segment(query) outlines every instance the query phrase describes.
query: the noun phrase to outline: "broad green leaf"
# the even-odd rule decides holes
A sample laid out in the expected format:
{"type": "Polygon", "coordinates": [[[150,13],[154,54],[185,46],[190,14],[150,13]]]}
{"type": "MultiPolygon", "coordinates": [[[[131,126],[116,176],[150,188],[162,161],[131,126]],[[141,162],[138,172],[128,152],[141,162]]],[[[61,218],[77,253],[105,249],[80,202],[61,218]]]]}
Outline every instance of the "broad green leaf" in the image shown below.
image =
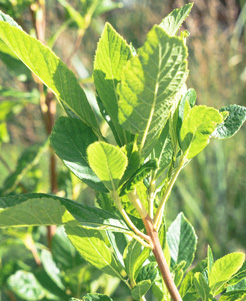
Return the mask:
{"type": "Polygon", "coordinates": [[[197,293],[196,289],[194,285],[194,277],[195,273],[199,272],[203,272],[207,265],[207,261],[205,260],[203,260],[193,269],[188,272],[182,282],[180,289],[180,294],[182,298],[183,301],[196,301],[199,299],[199,295],[197,293]]]}
{"type": "Polygon", "coordinates": [[[9,277],[7,282],[9,289],[10,289],[18,296],[24,300],[42,300],[45,296],[45,291],[32,273],[20,270],[14,274],[9,277]]]}
{"type": "Polygon", "coordinates": [[[106,188],[89,166],[87,159],[87,154],[86,152],[89,145],[98,140],[96,135],[93,133],[92,129],[85,124],[79,119],[64,117],[60,117],[56,122],[54,128],[53,126],[52,133],[50,139],[51,145],[54,149],[56,153],[64,163],[77,177],[83,181],[92,188],[96,190],[107,192],[106,188]]]}
{"type": "Polygon", "coordinates": [[[234,285],[229,285],[226,287],[226,291],[228,292],[231,291],[240,290],[244,290],[242,289],[246,290],[246,276],[245,278],[241,280],[241,281],[234,285]]]}
{"type": "Polygon", "coordinates": [[[89,164],[92,169],[98,177],[111,192],[117,190],[120,180],[122,177],[127,166],[127,158],[125,154],[118,148],[110,144],[103,142],[95,142],[89,146],[87,150],[89,164]]]}
{"type": "Polygon", "coordinates": [[[229,281],[232,276],[240,269],[244,262],[245,258],[245,254],[240,252],[236,252],[227,255],[217,260],[214,264],[211,270],[209,277],[209,285],[213,294],[215,295],[220,288],[228,281],[229,281]]]}
{"type": "Polygon", "coordinates": [[[45,194],[39,194],[24,194],[13,196],[8,196],[0,198],[0,227],[30,226],[31,225],[35,226],[44,225],[61,225],[75,219],[85,228],[91,229],[112,230],[118,232],[129,232],[129,230],[125,223],[113,214],[98,208],[75,202],[67,199],[45,194]]]}
{"type": "Polygon", "coordinates": [[[123,176],[120,182],[120,186],[122,184],[132,176],[139,168],[140,162],[140,158],[137,145],[136,145],[135,141],[128,144],[121,148],[121,149],[126,155],[128,159],[128,164],[123,176]]]}
{"type": "Polygon", "coordinates": [[[246,261],[245,261],[242,266],[237,272],[237,273],[234,274],[228,283],[228,285],[234,285],[238,283],[240,281],[246,278],[246,261]]]}
{"type": "Polygon", "coordinates": [[[17,165],[14,172],[9,175],[5,180],[2,188],[3,192],[2,195],[6,195],[14,191],[17,186],[29,170],[39,162],[40,158],[44,152],[46,150],[47,150],[48,143],[46,142],[46,143],[41,145],[37,144],[32,146],[32,147],[27,148],[22,154],[17,163],[17,165]]]}
{"type": "Polygon", "coordinates": [[[184,21],[188,16],[192,8],[193,4],[194,3],[189,3],[180,8],[178,8],[172,11],[169,15],[164,18],[160,24],[160,27],[164,29],[170,36],[172,36],[176,35],[179,29],[184,21]]]}
{"type": "Polygon", "coordinates": [[[158,168],[157,161],[155,160],[149,160],[140,167],[131,177],[123,186],[120,193],[120,196],[122,196],[125,194],[126,194],[134,189],[136,185],[149,175],[150,172],[155,170],[158,168]]]}
{"type": "Polygon", "coordinates": [[[97,92],[102,103],[114,127],[115,132],[117,141],[119,141],[120,147],[130,141],[131,135],[124,130],[120,125],[118,121],[118,98],[116,86],[120,82],[122,70],[126,63],[132,56],[131,50],[124,39],[117,33],[109,23],[106,23],[105,27],[100,40],[98,44],[94,64],[94,68],[93,75],[96,88],[97,92]]]}
{"type": "Polygon", "coordinates": [[[219,300],[220,301],[246,301],[246,290],[240,290],[238,291],[234,291],[223,294],[219,300]]]}
{"type": "Polygon", "coordinates": [[[142,246],[139,242],[134,239],[132,239],[127,246],[124,251],[123,258],[128,277],[132,280],[135,280],[143,264],[148,257],[150,253],[150,250],[146,248],[145,247],[142,251],[142,246]]]}
{"type": "Polygon", "coordinates": [[[132,290],[131,293],[133,299],[136,300],[140,300],[141,297],[147,293],[150,288],[151,288],[152,284],[150,280],[144,280],[138,283],[137,284],[132,290]]]}
{"type": "Polygon", "coordinates": [[[179,263],[184,260],[186,264],[184,268],[184,271],[190,266],[193,261],[196,249],[197,243],[197,237],[195,233],[194,229],[187,219],[185,217],[183,213],[180,213],[176,218],[174,222],[169,226],[167,233],[167,240],[170,251],[171,259],[171,267],[179,263]]]}
{"type": "Polygon", "coordinates": [[[85,123],[93,129],[95,133],[101,136],[97,121],[84,92],[77,81],[75,76],[57,56],[47,47],[35,38],[30,36],[20,29],[4,21],[0,21],[0,37],[6,44],[18,57],[57,97],[61,102],[62,104],[66,106],[85,123]]]}
{"type": "Polygon", "coordinates": [[[153,152],[155,156],[155,157],[158,161],[158,169],[156,174],[156,178],[158,178],[165,170],[169,165],[170,164],[172,159],[173,151],[171,140],[169,133],[169,123],[168,121],[166,125],[163,129],[158,141],[155,146],[153,152]]]}
{"type": "Polygon", "coordinates": [[[123,233],[108,231],[107,230],[106,234],[113,249],[115,254],[116,254],[117,260],[121,263],[123,270],[125,266],[124,264],[123,255],[123,254],[126,247],[127,247],[128,241],[126,237],[123,233]]]}
{"type": "Polygon", "coordinates": [[[120,272],[121,268],[119,266],[110,250],[106,244],[105,238],[100,231],[96,230],[85,229],[79,226],[77,222],[73,223],[65,224],[65,230],[70,240],[75,247],[83,258],[90,263],[105,273],[122,279],[120,272]]]}
{"type": "Polygon", "coordinates": [[[219,123],[223,122],[223,116],[219,112],[219,111],[213,108],[204,106],[194,106],[190,111],[187,117],[183,121],[182,126],[180,132],[180,144],[181,148],[187,159],[191,159],[202,151],[206,147],[209,142],[210,135],[211,135],[216,127],[219,123]]]}
{"type": "Polygon", "coordinates": [[[42,265],[45,271],[48,275],[60,289],[65,290],[65,287],[62,281],[61,274],[61,272],[54,261],[52,255],[49,251],[45,250],[42,250],[40,258],[42,263],[42,265]]]}
{"type": "Polygon", "coordinates": [[[246,119],[246,107],[241,106],[237,105],[230,105],[225,107],[224,107],[219,110],[221,113],[224,112],[229,112],[229,115],[223,123],[219,124],[215,130],[212,135],[212,137],[220,139],[226,139],[231,137],[237,133],[245,121],[246,119]]]}
{"type": "Polygon", "coordinates": [[[94,293],[96,294],[89,294],[91,293],[87,294],[82,298],[84,299],[78,299],[72,298],[71,301],[75,300],[86,301],[114,301],[109,297],[105,295],[101,294],[94,293]]]}
{"type": "Polygon", "coordinates": [[[208,269],[208,277],[210,274],[211,270],[214,263],[214,260],[212,251],[210,246],[208,244],[207,257],[207,261],[208,261],[207,265],[208,269]]]}
{"type": "Polygon", "coordinates": [[[176,37],[169,37],[159,26],[154,26],[148,34],[147,39],[142,48],[138,50],[139,56],[136,56],[127,62],[126,66],[123,70],[121,83],[118,86],[118,92],[120,97],[119,104],[119,122],[128,131],[135,134],[139,134],[138,139],[140,146],[140,150],[145,149],[144,153],[148,154],[157,140],[169,117],[170,111],[176,104],[174,100],[174,96],[181,88],[187,77],[187,49],[182,40],[176,37]]]}
{"type": "Polygon", "coordinates": [[[203,301],[208,301],[212,299],[212,297],[209,286],[204,277],[202,274],[203,273],[197,272],[199,273],[195,273],[194,278],[194,285],[199,295],[203,301]]]}
{"type": "Polygon", "coordinates": [[[62,227],[57,227],[56,233],[55,234],[52,239],[51,251],[55,262],[61,269],[66,271],[75,268],[81,264],[83,262],[80,255],[79,254],[71,243],[66,234],[65,235],[64,227],[60,226],[62,227]]]}
{"type": "Polygon", "coordinates": [[[141,296],[145,295],[155,281],[158,274],[157,263],[156,265],[155,261],[144,266],[140,271],[137,278],[137,283],[135,287],[133,288],[132,293],[132,297],[138,301],[141,296]]]}
{"type": "Polygon", "coordinates": [[[178,107],[178,114],[176,130],[177,136],[179,138],[180,131],[183,121],[187,116],[188,115],[191,108],[192,107],[195,105],[196,99],[196,93],[194,89],[189,89],[182,98],[178,107]]]}

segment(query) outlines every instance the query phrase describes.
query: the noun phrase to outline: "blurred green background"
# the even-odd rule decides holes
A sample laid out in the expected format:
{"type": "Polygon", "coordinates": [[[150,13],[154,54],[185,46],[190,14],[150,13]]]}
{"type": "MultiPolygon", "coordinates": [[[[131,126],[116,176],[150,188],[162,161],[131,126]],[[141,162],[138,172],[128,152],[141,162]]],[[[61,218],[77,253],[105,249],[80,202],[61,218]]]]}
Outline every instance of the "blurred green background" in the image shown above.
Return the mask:
{"type": "MultiPolygon", "coordinates": [[[[182,210],[194,227],[199,239],[197,259],[205,258],[207,245],[211,245],[216,258],[234,251],[245,251],[246,247],[246,135],[246,126],[232,139],[221,141],[213,140],[208,147],[183,170],[176,184],[166,208],[167,224],[171,223],[179,212],[182,210]]],[[[198,96],[198,104],[213,106],[218,109],[229,104],[237,104],[246,106],[246,51],[245,44],[246,0],[195,0],[193,10],[183,26],[191,35],[186,39],[189,50],[189,77],[187,85],[194,88],[198,96]]],[[[46,2],[45,41],[63,61],[68,63],[79,79],[92,105],[95,106],[95,93],[92,79],[93,61],[97,44],[105,22],[109,22],[124,38],[136,48],[141,47],[148,31],[173,9],[184,5],[188,1],[155,0],[98,1],[96,10],[93,5],[96,1],[89,0],[58,1],[54,0],[46,2]],[[90,9],[94,10],[86,24],[80,24],[76,16],[76,11],[85,21],[90,9]]],[[[17,60],[10,56],[0,42],[0,193],[5,194],[9,179],[15,173],[19,159],[25,150],[38,143],[43,143],[47,138],[43,119],[44,115],[40,107],[40,92],[38,84],[34,81],[30,72],[17,60]]],[[[27,247],[24,241],[26,229],[19,231],[9,229],[0,232],[0,288],[2,292],[1,300],[23,300],[12,293],[6,279],[19,268],[13,267],[7,275],[3,273],[3,267],[14,260],[16,265],[20,265],[19,258],[25,265],[34,266],[32,255],[24,252],[27,247]],[[18,254],[14,251],[18,244],[18,254]]],[[[51,182],[49,178],[49,152],[47,149],[36,165],[30,165],[17,180],[9,192],[13,194],[27,192],[52,192],[51,182]]],[[[35,36],[35,17],[38,21],[43,1],[25,0],[16,0],[8,1],[0,0],[0,9],[11,16],[29,33],[35,36]]],[[[81,183],[57,160],[57,194],[90,204],[94,204],[95,195],[85,184],[81,183]]],[[[82,261],[81,266],[86,267],[88,281],[83,280],[81,291],[107,289],[107,279],[82,261]],[[99,281],[90,285],[91,275],[99,281]]],[[[45,243],[45,229],[29,229],[38,250],[43,248],[37,244],[45,243]]],[[[126,301],[125,288],[119,287],[116,294],[126,301]]],[[[62,114],[62,109],[57,105],[56,118],[62,114]]],[[[103,130],[108,130],[102,121],[103,130]]]]}

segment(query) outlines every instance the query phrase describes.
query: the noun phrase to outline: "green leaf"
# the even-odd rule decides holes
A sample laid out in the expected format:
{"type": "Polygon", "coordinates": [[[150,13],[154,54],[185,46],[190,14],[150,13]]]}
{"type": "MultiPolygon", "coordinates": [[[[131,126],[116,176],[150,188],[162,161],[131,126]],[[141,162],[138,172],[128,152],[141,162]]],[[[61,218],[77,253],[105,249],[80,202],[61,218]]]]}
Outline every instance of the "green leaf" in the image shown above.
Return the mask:
{"type": "Polygon", "coordinates": [[[91,293],[87,294],[82,298],[84,299],[76,299],[72,298],[71,301],[73,300],[90,301],[114,301],[111,298],[105,295],[101,294],[89,294],[91,293]]]}
{"type": "Polygon", "coordinates": [[[245,278],[246,278],[246,261],[245,261],[242,266],[232,277],[228,283],[228,285],[233,285],[237,284],[237,283],[245,278]]]}
{"type": "Polygon", "coordinates": [[[138,283],[144,280],[150,280],[152,284],[153,284],[158,274],[157,263],[153,262],[152,262],[141,268],[141,269],[136,280],[137,282],[138,283]]]}
{"type": "Polygon", "coordinates": [[[85,229],[81,227],[80,228],[78,223],[74,222],[75,223],[70,223],[65,225],[65,230],[70,240],[75,247],[83,258],[90,263],[105,273],[122,279],[120,272],[121,268],[118,265],[115,259],[110,250],[106,244],[105,239],[101,231],[85,229]]]}
{"type": "Polygon", "coordinates": [[[195,233],[194,229],[187,219],[185,217],[183,213],[180,213],[176,218],[174,222],[169,226],[167,233],[167,240],[170,251],[171,259],[171,267],[179,263],[184,260],[186,264],[184,268],[184,271],[190,266],[193,261],[197,244],[197,237],[195,233]]]}
{"type": "Polygon", "coordinates": [[[46,250],[42,250],[40,258],[42,263],[42,265],[45,271],[54,282],[60,289],[65,290],[65,287],[62,281],[61,276],[61,272],[54,261],[50,252],[46,250]]]}
{"type": "Polygon", "coordinates": [[[75,219],[85,228],[91,229],[112,230],[118,232],[129,232],[128,228],[123,221],[113,214],[98,208],[89,206],[84,204],[80,204],[67,199],[45,194],[26,193],[28,194],[25,194],[13,196],[8,196],[0,198],[0,227],[28,226],[51,225],[61,225],[75,219]]]}
{"type": "Polygon", "coordinates": [[[65,271],[70,270],[74,269],[72,268],[77,268],[83,261],[81,257],[65,234],[64,227],[60,226],[62,227],[57,227],[56,233],[55,234],[52,239],[52,243],[51,248],[52,255],[58,267],[65,271]]]}
{"type": "Polygon", "coordinates": [[[147,39],[143,47],[138,50],[139,56],[134,57],[128,61],[122,73],[122,80],[118,87],[118,92],[120,96],[119,107],[119,122],[128,131],[135,134],[139,134],[138,140],[140,145],[140,150],[145,149],[145,153],[148,154],[157,140],[169,117],[170,111],[176,104],[174,100],[174,96],[181,88],[187,77],[187,49],[182,40],[176,37],[169,37],[159,26],[154,26],[148,34],[147,39]]]}
{"type": "Polygon", "coordinates": [[[228,285],[228,282],[227,284],[226,291],[229,292],[229,291],[242,290],[242,289],[246,290],[246,278],[242,279],[241,281],[234,285],[228,285]]]}
{"type": "Polygon", "coordinates": [[[96,135],[93,133],[92,129],[85,124],[79,119],[64,117],[60,117],[56,122],[54,128],[53,126],[52,133],[50,139],[51,145],[54,149],[56,153],[68,168],[80,179],[95,190],[106,192],[108,191],[106,188],[89,166],[87,159],[87,154],[86,152],[89,145],[98,140],[96,135]]]}
{"type": "Polygon", "coordinates": [[[194,106],[190,111],[187,117],[183,121],[182,126],[180,132],[180,142],[181,148],[187,159],[191,159],[198,154],[208,145],[210,136],[213,132],[216,127],[219,123],[223,122],[223,116],[219,112],[219,111],[213,108],[204,106],[194,106]]]}
{"type": "Polygon", "coordinates": [[[209,277],[209,285],[214,296],[217,292],[218,292],[223,285],[241,268],[245,259],[245,254],[240,252],[236,252],[227,255],[217,260],[214,264],[211,270],[209,277]]]}
{"type": "Polygon", "coordinates": [[[20,29],[4,21],[0,21],[0,37],[6,44],[18,57],[58,98],[62,104],[66,106],[78,117],[85,123],[92,128],[97,135],[101,137],[100,130],[98,126],[97,121],[84,92],[77,81],[74,74],[66,66],[51,50],[36,39],[30,36],[20,29]]]}
{"type": "Polygon", "coordinates": [[[146,294],[151,287],[152,284],[150,280],[144,280],[140,282],[132,289],[131,294],[133,299],[136,300],[140,300],[141,297],[146,294]]]}
{"type": "Polygon", "coordinates": [[[0,21],[4,21],[9,23],[11,25],[18,28],[18,29],[22,30],[21,26],[19,26],[17,22],[14,21],[11,17],[6,14],[4,14],[1,10],[0,12],[0,21]]]}
{"type": "Polygon", "coordinates": [[[156,170],[158,166],[156,160],[149,160],[140,167],[131,177],[123,186],[120,193],[120,196],[122,196],[133,190],[137,184],[147,177],[147,176],[152,170],[156,170]]]}
{"type": "Polygon", "coordinates": [[[126,42],[113,28],[109,23],[106,23],[105,27],[100,40],[98,44],[94,64],[94,68],[93,75],[96,88],[97,92],[102,103],[113,125],[115,130],[116,138],[120,142],[120,146],[128,143],[131,139],[131,135],[124,130],[120,125],[118,121],[118,98],[116,86],[120,82],[122,70],[126,63],[132,56],[131,50],[129,46],[126,42]]]}
{"type": "Polygon", "coordinates": [[[125,154],[118,148],[114,146],[104,142],[95,142],[88,147],[87,151],[89,164],[92,169],[98,177],[111,192],[117,190],[120,180],[122,177],[127,166],[127,158],[125,154]]]}
{"type": "Polygon", "coordinates": [[[16,295],[25,300],[29,300],[33,301],[36,300],[42,300],[45,296],[45,291],[32,273],[20,270],[14,274],[9,277],[7,282],[9,289],[11,289],[16,295]]]}
{"type": "Polygon", "coordinates": [[[158,141],[155,146],[153,152],[155,155],[155,157],[158,161],[158,168],[157,172],[156,177],[157,178],[162,174],[169,165],[170,164],[172,159],[173,151],[171,140],[169,133],[169,123],[168,121],[166,125],[163,129],[158,141]]]}
{"type": "Polygon", "coordinates": [[[240,290],[238,291],[234,291],[223,294],[219,300],[220,301],[246,301],[246,290],[240,290]]]}
{"type": "Polygon", "coordinates": [[[194,89],[189,89],[182,98],[178,107],[178,113],[177,126],[176,130],[177,136],[179,139],[180,131],[184,118],[185,119],[189,113],[190,109],[195,105],[196,99],[196,93],[194,89]]]}
{"type": "Polygon", "coordinates": [[[214,260],[212,251],[209,245],[208,244],[207,257],[207,261],[208,261],[207,265],[208,269],[208,277],[210,274],[211,270],[214,263],[214,260]]]}
{"type": "Polygon", "coordinates": [[[160,27],[164,29],[167,33],[168,34],[172,36],[176,35],[179,29],[184,21],[188,16],[192,8],[193,4],[194,3],[188,3],[182,7],[174,10],[167,16],[164,18],[160,24],[160,27]]]}
{"type": "Polygon", "coordinates": [[[117,8],[120,8],[124,5],[120,2],[118,3],[111,1],[113,0],[102,0],[104,1],[99,1],[99,3],[96,9],[95,8],[95,12],[93,16],[97,16],[109,11],[110,11],[117,8]]]}
{"type": "Polygon", "coordinates": [[[203,273],[197,272],[199,273],[195,273],[194,278],[194,284],[197,291],[199,295],[203,301],[207,301],[212,299],[212,297],[209,286],[204,277],[202,274],[203,273]]]}
{"type": "Polygon", "coordinates": [[[120,182],[120,186],[122,184],[131,177],[132,177],[135,172],[139,169],[140,162],[140,158],[138,150],[138,148],[135,141],[128,144],[121,148],[121,149],[126,155],[128,159],[128,164],[124,174],[120,182]]]}
{"type": "Polygon", "coordinates": [[[143,264],[148,257],[150,253],[150,249],[144,248],[142,251],[142,246],[139,242],[134,239],[132,239],[129,243],[124,251],[123,258],[128,277],[132,280],[135,280],[143,264]]]}
{"type": "Polygon", "coordinates": [[[193,269],[188,272],[182,282],[180,289],[180,294],[182,298],[183,301],[196,301],[199,299],[199,295],[197,293],[196,289],[194,285],[194,277],[195,273],[199,272],[203,272],[207,265],[207,261],[205,260],[203,260],[193,269]]]}
{"type": "Polygon", "coordinates": [[[22,179],[30,169],[38,163],[40,159],[40,158],[46,149],[47,150],[48,143],[46,142],[47,143],[41,145],[39,144],[34,145],[26,149],[22,154],[17,163],[17,165],[15,171],[8,176],[5,180],[3,184],[3,189],[2,187],[3,192],[2,194],[3,196],[13,192],[22,179]]]}
{"type": "Polygon", "coordinates": [[[72,5],[65,0],[58,0],[61,5],[66,9],[71,19],[77,24],[78,28],[84,28],[85,26],[85,19],[81,14],[81,13],[74,8],[73,7],[72,5]]]}
{"type": "Polygon", "coordinates": [[[226,139],[231,137],[237,133],[245,121],[246,119],[246,107],[241,106],[237,105],[230,105],[225,107],[224,107],[219,110],[221,112],[229,112],[229,116],[227,117],[225,121],[218,125],[214,132],[213,131],[212,137],[220,139],[226,139]]]}

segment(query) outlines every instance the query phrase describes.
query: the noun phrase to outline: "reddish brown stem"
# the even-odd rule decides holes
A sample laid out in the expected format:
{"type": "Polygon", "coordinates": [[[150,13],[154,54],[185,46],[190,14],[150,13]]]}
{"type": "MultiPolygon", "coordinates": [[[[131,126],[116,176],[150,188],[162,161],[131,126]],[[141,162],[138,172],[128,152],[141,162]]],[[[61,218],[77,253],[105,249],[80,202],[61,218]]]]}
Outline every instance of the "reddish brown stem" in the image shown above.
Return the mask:
{"type": "Polygon", "coordinates": [[[171,274],[167,263],[159,240],[158,233],[155,229],[151,218],[147,215],[143,220],[144,223],[148,234],[151,239],[152,245],[153,243],[153,247],[152,251],[155,257],[164,281],[167,288],[173,301],[182,301],[182,299],[176,286],[173,279],[171,274]]]}

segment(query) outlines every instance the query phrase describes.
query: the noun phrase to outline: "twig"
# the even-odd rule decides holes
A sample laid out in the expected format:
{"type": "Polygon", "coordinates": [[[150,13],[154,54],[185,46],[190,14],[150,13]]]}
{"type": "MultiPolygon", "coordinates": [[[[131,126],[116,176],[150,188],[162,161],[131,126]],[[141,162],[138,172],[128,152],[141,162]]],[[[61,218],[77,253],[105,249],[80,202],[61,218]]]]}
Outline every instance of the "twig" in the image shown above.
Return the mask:
{"type": "Polygon", "coordinates": [[[143,220],[144,223],[148,234],[151,239],[151,240],[153,247],[152,251],[155,257],[160,270],[162,275],[162,277],[169,292],[173,301],[182,301],[182,299],[176,286],[173,279],[171,274],[162,249],[159,239],[158,234],[150,217],[146,216],[143,220]]]}

